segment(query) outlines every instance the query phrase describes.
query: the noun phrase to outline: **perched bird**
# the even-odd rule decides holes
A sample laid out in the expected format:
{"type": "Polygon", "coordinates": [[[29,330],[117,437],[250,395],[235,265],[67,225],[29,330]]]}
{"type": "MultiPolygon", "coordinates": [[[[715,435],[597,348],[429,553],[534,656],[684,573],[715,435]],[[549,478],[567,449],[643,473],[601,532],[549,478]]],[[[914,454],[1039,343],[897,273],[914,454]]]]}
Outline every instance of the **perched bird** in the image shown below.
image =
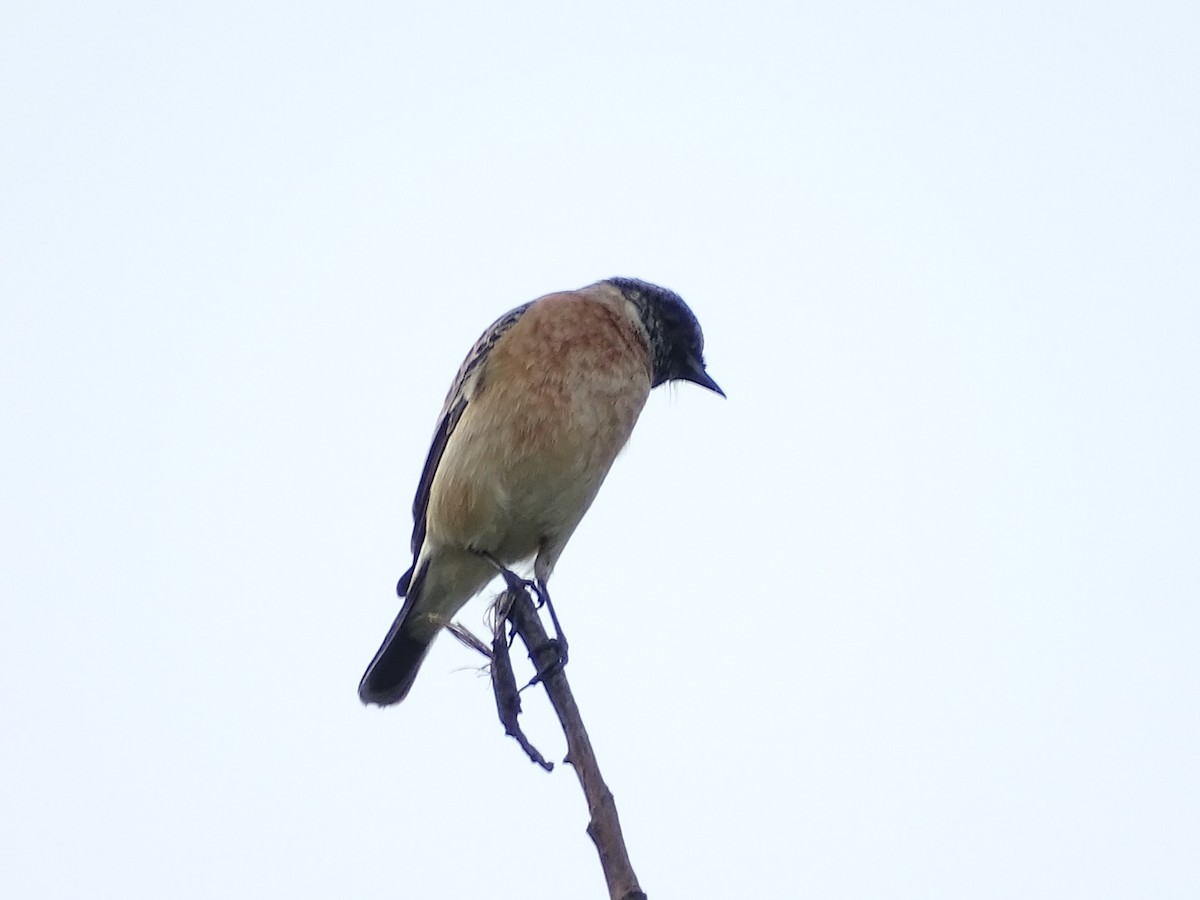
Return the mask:
{"type": "Polygon", "coordinates": [[[464,360],[446,399],[413,504],[412,566],[401,578],[396,590],[406,601],[358,686],[362,703],[387,706],[406,697],[433,639],[459,609],[507,567],[534,558],[535,585],[542,596],[560,554],[594,499],[616,456],[626,443],[652,388],[672,380],[687,380],[725,396],[704,368],[702,331],[694,315],[678,294],[636,279],[612,278],[578,290],[545,295],[505,314],[487,329],[464,360]]]}

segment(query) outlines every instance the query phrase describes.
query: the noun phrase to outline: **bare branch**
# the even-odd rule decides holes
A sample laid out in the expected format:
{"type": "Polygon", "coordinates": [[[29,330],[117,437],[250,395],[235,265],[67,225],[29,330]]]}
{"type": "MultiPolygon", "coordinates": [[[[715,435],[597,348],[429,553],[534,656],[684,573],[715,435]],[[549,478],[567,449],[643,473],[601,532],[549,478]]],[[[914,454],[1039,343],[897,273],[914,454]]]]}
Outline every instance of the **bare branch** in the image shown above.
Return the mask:
{"type": "Polygon", "coordinates": [[[554,766],[543,757],[527,738],[519,724],[518,717],[521,710],[520,694],[517,688],[508,645],[505,616],[497,615],[493,630],[491,675],[499,718],[505,729],[506,734],[516,739],[531,760],[547,771],[553,770],[554,766]]]}
{"type": "Polygon", "coordinates": [[[495,609],[493,621],[493,641],[490,647],[460,622],[448,622],[443,625],[460,643],[484,656],[490,661],[488,667],[501,723],[505,726],[506,734],[516,739],[532,761],[547,771],[553,771],[554,765],[546,760],[527,738],[519,724],[518,717],[521,710],[520,693],[516,685],[506,634],[507,593],[497,599],[496,607],[503,606],[503,610],[495,609]]]}
{"type": "MultiPolygon", "coordinates": [[[[538,673],[545,673],[541,679],[566,736],[568,751],[566,759],[574,768],[586,798],[591,819],[587,831],[597,849],[611,900],[646,900],[631,865],[625,845],[613,796],[603,779],[589,738],[563,669],[558,663],[558,647],[547,636],[527,591],[510,591],[502,602],[510,604],[507,616],[529,651],[538,673]]],[[[507,660],[507,646],[503,640],[503,616],[497,612],[499,643],[493,643],[493,676],[498,708],[509,735],[513,733],[505,719],[506,698],[502,703],[501,689],[496,680],[498,647],[503,646],[507,660]]],[[[519,713],[519,697],[514,708],[519,713]]]]}

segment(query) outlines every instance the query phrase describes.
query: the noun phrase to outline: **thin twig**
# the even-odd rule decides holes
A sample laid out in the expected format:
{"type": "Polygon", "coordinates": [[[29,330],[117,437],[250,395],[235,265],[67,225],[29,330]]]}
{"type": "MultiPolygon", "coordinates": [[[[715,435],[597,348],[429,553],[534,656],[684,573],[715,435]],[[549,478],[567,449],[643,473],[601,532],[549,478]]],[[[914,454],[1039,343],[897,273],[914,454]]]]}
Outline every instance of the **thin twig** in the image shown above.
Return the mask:
{"type": "Polygon", "coordinates": [[[491,675],[499,719],[505,727],[506,734],[516,739],[531,760],[547,771],[553,771],[553,763],[548,762],[527,738],[519,724],[518,718],[521,711],[520,693],[517,687],[508,646],[504,617],[498,615],[493,634],[491,675]]]}
{"type": "MultiPolygon", "coordinates": [[[[447,622],[444,627],[463,644],[490,660],[489,671],[500,720],[505,727],[506,734],[516,739],[532,761],[547,771],[553,771],[554,765],[546,760],[527,738],[519,724],[518,718],[521,711],[520,693],[516,685],[506,634],[506,608],[497,611],[493,633],[493,641],[490,647],[463,625],[457,622],[447,622]]],[[[508,595],[502,595],[502,601],[508,595]]]]}
{"type": "MultiPolygon", "coordinates": [[[[529,650],[537,671],[544,674],[542,682],[566,735],[568,751],[566,759],[575,769],[585,796],[591,818],[587,830],[597,849],[611,900],[646,900],[646,894],[641,890],[627,853],[613,796],[603,779],[589,738],[563,669],[558,664],[558,646],[549,640],[527,591],[508,591],[504,602],[510,603],[507,617],[529,650]]],[[[498,633],[503,633],[503,617],[499,615],[498,633]]],[[[500,709],[500,693],[497,687],[497,702],[500,709]]],[[[494,655],[493,672],[497,669],[494,655]]]]}

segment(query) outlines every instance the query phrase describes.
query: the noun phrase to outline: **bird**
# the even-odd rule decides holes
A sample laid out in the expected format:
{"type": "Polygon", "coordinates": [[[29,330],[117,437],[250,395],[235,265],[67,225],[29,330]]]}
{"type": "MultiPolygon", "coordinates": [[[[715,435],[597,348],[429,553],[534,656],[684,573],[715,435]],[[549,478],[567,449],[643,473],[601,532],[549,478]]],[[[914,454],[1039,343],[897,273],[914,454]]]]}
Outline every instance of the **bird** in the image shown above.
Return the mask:
{"type": "Polygon", "coordinates": [[[652,388],[671,381],[688,381],[725,397],[705,367],[703,334],[694,313],[675,292],[640,279],[615,277],[575,290],[547,294],[503,314],[483,333],[465,358],[446,397],[413,503],[412,564],[398,582],[397,593],[405,602],[358,685],[362,703],[387,707],[407,696],[433,640],[459,610],[500,573],[512,584],[511,566],[533,562],[534,592],[548,600],[547,583],[564,548],[593,501],[614,460],[628,440],[652,388]]]}

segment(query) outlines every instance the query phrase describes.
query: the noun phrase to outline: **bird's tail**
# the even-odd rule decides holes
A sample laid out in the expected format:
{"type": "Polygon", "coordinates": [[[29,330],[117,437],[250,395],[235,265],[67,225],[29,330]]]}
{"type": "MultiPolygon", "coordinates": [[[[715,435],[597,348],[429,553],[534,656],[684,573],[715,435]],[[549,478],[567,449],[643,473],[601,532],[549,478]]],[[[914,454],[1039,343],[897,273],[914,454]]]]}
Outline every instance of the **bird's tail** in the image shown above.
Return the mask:
{"type": "MultiPolygon", "coordinates": [[[[358,685],[358,692],[362,703],[386,706],[400,702],[409,692],[438,629],[420,624],[424,617],[411,615],[424,578],[411,578],[416,584],[409,585],[412,569],[400,581],[408,598],[358,685]]],[[[425,566],[420,574],[424,576],[425,566]]]]}
{"type": "Polygon", "coordinates": [[[418,637],[407,632],[404,627],[404,618],[402,614],[396,621],[365,673],[358,688],[359,697],[364,704],[386,706],[401,702],[410,690],[433,639],[433,635],[418,637]]]}

